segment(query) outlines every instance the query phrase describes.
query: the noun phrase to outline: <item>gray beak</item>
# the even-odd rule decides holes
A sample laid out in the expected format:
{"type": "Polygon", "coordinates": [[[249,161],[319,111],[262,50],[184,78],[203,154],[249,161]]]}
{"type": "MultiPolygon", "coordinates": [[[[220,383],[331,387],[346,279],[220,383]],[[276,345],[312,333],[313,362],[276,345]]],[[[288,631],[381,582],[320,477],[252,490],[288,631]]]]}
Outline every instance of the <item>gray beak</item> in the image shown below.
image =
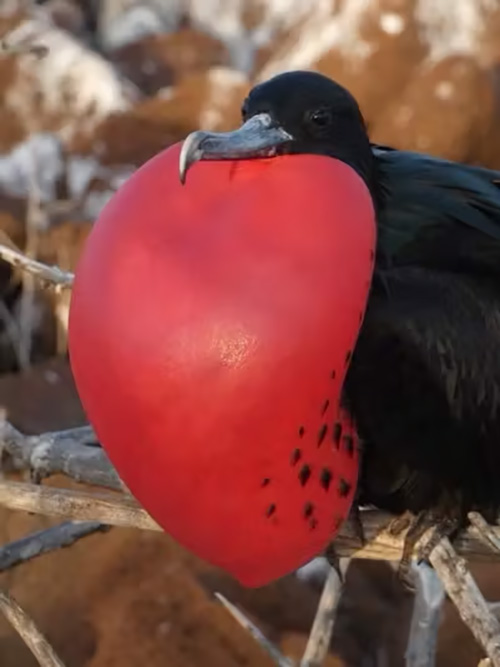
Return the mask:
{"type": "Polygon", "coordinates": [[[235,131],[223,133],[217,133],[201,131],[192,132],[185,140],[181,150],[179,165],[179,173],[181,184],[185,183],[187,172],[194,163],[200,160],[229,160],[262,157],[270,157],[276,154],[276,149],[278,145],[291,141],[293,137],[282,128],[274,124],[270,115],[266,113],[260,113],[251,118],[235,131]]]}

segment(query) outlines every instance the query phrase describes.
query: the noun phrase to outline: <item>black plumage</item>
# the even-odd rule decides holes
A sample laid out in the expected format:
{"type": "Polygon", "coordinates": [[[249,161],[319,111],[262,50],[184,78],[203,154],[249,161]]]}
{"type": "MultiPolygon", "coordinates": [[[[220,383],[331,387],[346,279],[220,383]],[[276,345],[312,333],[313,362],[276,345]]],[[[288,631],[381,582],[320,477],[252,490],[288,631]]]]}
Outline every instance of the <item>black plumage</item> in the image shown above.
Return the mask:
{"type": "Polygon", "coordinates": [[[468,166],[371,144],[358,105],[348,91],[325,77],[311,72],[292,72],[277,76],[253,89],[242,107],[244,125],[233,134],[194,133],[187,141],[181,163],[182,177],[194,160],[260,156],[279,153],[316,153],[341,159],[357,171],[370,189],[377,212],[378,240],[375,272],[366,314],[345,381],[344,400],[353,415],[364,444],[359,500],[396,513],[430,514],[436,518],[454,519],[453,525],[462,526],[468,510],[478,509],[490,519],[500,510],[500,254],[500,173],[483,168],[468,166]],[[231,136],[238,136],[234,151],[231,136]]]}
{"type": "Polygon", "coordinates": [[[376,270],[366,315],[346,380],[345,395],[365,443],[360,500],[394,512],[436,509],[462,520],[469,509],[478,509],[492,518],[500,506],[500,485],[496,474],[500,467],[500,287],[500,192],[495,183],[500,174],[489,170],[452,163],[410,153],[374,149],[378,177],[383,193],[377,219],[379,232],[376,270]]]}

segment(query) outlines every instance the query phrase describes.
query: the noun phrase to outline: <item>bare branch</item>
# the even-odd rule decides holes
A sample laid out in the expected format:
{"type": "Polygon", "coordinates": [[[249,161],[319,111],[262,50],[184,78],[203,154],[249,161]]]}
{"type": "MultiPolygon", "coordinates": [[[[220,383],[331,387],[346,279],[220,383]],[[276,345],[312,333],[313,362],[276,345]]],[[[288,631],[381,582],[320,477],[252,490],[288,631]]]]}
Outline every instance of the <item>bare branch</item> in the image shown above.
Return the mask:
{"type": "Polygon", "coordinates": [[[24,483],[5,481],[0,481],[0,505],[10,509],[24,511],[36,514],[71,518],[75,520],[95,521],[112,526],[133,527],[145,530],[161,530],[160,526],[135,502],[131,496],[123,494],[95,493],[65,489],[60,489],[24,483]]]}
{"type": "Polygon", "coordinates": [[[279,667],[293,667],[292,661],[285,657],[275,645],[267,639],[255,624],[249,619],[234,605],[229,601],[220,593],[215,593],[216,598],[220,601],[233,617],[256,641],[273,660],[279,667]]]}
{"type": "Polygon", "coordinates": [[[15,629],[36,658],[41,667],[64,667],[63,663],[58,657],[46,639],[40,632],[35,624],[31,619],[11,597],[5,593],[0,591],[0,609],[14,629],[15,629]]]}
{"type": "MultiPolygon", "coordinates": [[[[386,530],[394,517],[385,513],[370,509],[362,511],[360,516],[366,541],[365,545],[361,546],[355,537],[343,527],[340,534],[335,538],[335,551],[339,557],[366,558],[380,560],[396,561],[400,559],[405,535],[402,533],[397,536],[390,535],[386,530]]],[[[456,550],[460,553],[465,555],[472,560],[480,562],[494,562],[499,560],[499,554],[493,551],[470,529],[461,533],[454,543],[456,550]]],[[[493,533],[500,539],[500,526],[492,526],[493,533]]]]}
{"type": "MultiPolygon", "coordinates": [[[[116,490],[123,490],[124,486],[103,449],[96,445],[96,437],[91,428],[87,426],[64,431],[30,436],[22,434],[6,420],[0,420],[0,449],[3,453],[4,463],[9,463],[10,468],[18,471],[29,470],[35,480],[39,481],[54,474],[63,474],[80,482],[116,490]]],[[[403,535],[394,537],[384,530],[391,520],[390,515],[371,510],[360,512],[366,543],[363,547],[347,524],[335,541],[335,551],[340,558],[353,557],[392,560],[399,560],[401,553],[403,535]]],[[[467,531],[456,542],[458,550],[474,560],[494,561],[500,558],[472,531],[467,531]]],[[[56,515],[76,519],[94,520],[114,524],[101,515],[91,513],[85,508],[55,503],[57,510],[56,515]]],[[[32,506],[32,501],[25,498],[21,502],[27,504],[18,508],[33,512],[38,512],[32,506]]],[[[116,508],[121,507],[121,496],[110,496],[116,508]]],[[[500,540],[500,527],[491,527],[492,533],[500,540]]],[[[4,498],[0,503],[10,506],[14,503],[13,498],[4,498]]],[[[48,503],[49,513],[54,513],[54,505],[48,503]]],[[[45,489],[44,494],[55,493],[55,490],[45,489]]],[[[93,494],[87,494],[90,503],[93,494]]],[[[122,517],[118,525],[124,525],[122,517]]],[[[142,525],[142,515],[138,520],[142,525]]],[[[129,497],[124,503],[130,503],[129,497]]]]}
{"type": "MultiPolygon", "coordinates": [[[[63,431],[30,436],[24,435],[7,421],[0,419],[0,449],[4,463],[9,463],[10,468],[18,471],[29,470],[35,480],[39,481],[53,474],[63,474],[80,482],[116,490],[124,490],[124,486],[103,449],[97,444],[94,432],[87,426],[63,431]]],[[[145,526],[144,521],[145,512],[134,504],[134,510],[140,514],[128,514],[129,524],[121,513],[123,506],[128,513],[132,500],[119,495],[107,497],[106,509],[99,509],[97,505],[94,512],[78,503],[72,505],[69,500],[59,503],[55,500],[49,502],[48,497],[57,493],[68,494],[72,492],[46,488],[35,488],[34,494],[44,494],[46,511],[35,508],[32,492],[26,494],[26,489],[32,489],[31,485],[20,485],[20,488],[11,486],[9,494],[2,494],[0,504],[32,512],[52,514],[80,520],[94,520],[113,525],[126,525],[158,528],[155,523],[145,526]],[[111,506],[118,514],[118,524],[107,519],[111,506]],[[16,494],[22,494],[22,498],[15,499],[16,494]]],[[[338,557],[343,558],[353,557],[390,560],[394,561],[400,558],[404,535],[394,537],[384,530],[393,518],[389,515],[373,510],[363,510],[360,515],[366,540],[364,547],[346,524],[335,541],[335,550],[338,557]]],[[[499,560],[500,554],[493,552],[475,533],[473,529],[464,532],[456,542],[457,550],[474,560],[494,561],[499,560]]],[[[500,526],[489,527],[493,535],[500,540],[500,526]]],[[[92,508],[93,493],[83,494],[92,508]]]]}
{"type": "Polygon", "coordinates": [[[463,621],[471,631],[477,640],[482,646],[493,667],[500,667],[500,623],[491,611],[489,606],[483,597],[469,571],[463,558],[459,557],[447,538],[443,538],[434,549],[429,558],[441,581],[448,595],[455,605],[463,621]]]}
{"type": "Polygon", "coordinates": [[[413,564],[416,581],[416,590],[408,643],[406,653],[406,667],[433,667],[435,663],[437,639],[442,608],[445,598],[444,588],[436,572],[425,563],[419,565],[413,564]]]}
{"type": "Polygon", "coordinates": [[[56,266],[51,266],[30,258],[23,254],[3,244],[0,244],[0,258],[12,265],[25,271],[47,284],[54,286],[58,289],[71,288],[73,284],[74,274],[63,270],[56,266]]]}
{"type": "Polygon", "coordinates": [[[0,451],[7,455],[14,470],[29,470],[36,482],[55,474],[64,474],[77,481],[119,490],[124,486],[101,446],[91,446],[96,444],[96,437],[91,428],[87,426],[64,431],[31,436],[24,435],[4,419],[0,424],[0,451]]]}
{"type": "Polygon", "coordinates": [[[0,572],[4,571],[39,556],[61,548],[70,546],[82,538],[99,531],[106,530],[107,526],[95,521],[76,522],[68,521],[55,526],[34,533],[0,548],[0,572]]]}
{"type": "Polygon", "coordinates": [[[303,658],[301,662],[301,667],[321,667],[325,659],[328,652],[333,631],[337,610],[341,595],[342,585],[341,579],[335,568],[331,567],[326,580],[303,658]]]}
{"type": "Polygon", "coordinates": [[[500,552],[500,537],[495,532],[494,528],[488,524],[480,514],[476,512],[470,512],[468,515],[468,519],[477,531],[480,537],[482,537],[486,544],[487,544],[496,551],[500,552]]]}
{"type": "MultiPolygon", "coordinates": [[[[96,521],[113,526],[132,527],[149,530],[161,530],[157,523],[136,502],[130,495],[117,493],[95,493],[86,491],[63,489],[9,481],[0,481],[0,505],[12,509],[38,514],[62,517],[75,520],[96,521]]],[[[398,560],[401,556],[403,537],[394,538],[383,531],[390,521],[390,516],[374,510],[362,512],[362,521],[367,538],[372,541],[361,548],[351,535],[342,532],[335,538],[335,548],[338,555],[344,557],[398,560]]],[[[476,536],[468,531],[457,542],[459,551],[475,561],[498,561],[500,556],[489,549],[476,536]]],[[[494,527],[495,533],[500,536],[500,527],[494,527]]]]}

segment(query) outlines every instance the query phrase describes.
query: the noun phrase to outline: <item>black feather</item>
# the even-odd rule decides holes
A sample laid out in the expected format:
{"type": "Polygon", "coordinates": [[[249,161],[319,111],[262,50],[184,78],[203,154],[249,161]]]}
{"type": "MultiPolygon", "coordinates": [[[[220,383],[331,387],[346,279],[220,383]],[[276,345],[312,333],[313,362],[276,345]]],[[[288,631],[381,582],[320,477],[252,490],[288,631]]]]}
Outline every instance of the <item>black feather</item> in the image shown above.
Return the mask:
{"type": "Polygon", "coordinates": [[[500,510],[500,485],[497,480],[500,463],[500,189],[500,172],[370,144],[357,102],[341,86],[317,74],[300,72],[283,74],[251,91],[245,107],[247,116],[264,110],[296,139],[280,147],[278,152],[323,154],[345,161],[363,178],[372,195],[377,213],[378,240],[375,272],[367,310],[347,374],[344,394],[365,445],[360,490],[361,500],[392,511],[439,512],[463,516],[471,507],[486,513],[500,510]],[[329,109],[330,126],[313,127],[305,119],[314,117],[315,109],[329,109]]]}

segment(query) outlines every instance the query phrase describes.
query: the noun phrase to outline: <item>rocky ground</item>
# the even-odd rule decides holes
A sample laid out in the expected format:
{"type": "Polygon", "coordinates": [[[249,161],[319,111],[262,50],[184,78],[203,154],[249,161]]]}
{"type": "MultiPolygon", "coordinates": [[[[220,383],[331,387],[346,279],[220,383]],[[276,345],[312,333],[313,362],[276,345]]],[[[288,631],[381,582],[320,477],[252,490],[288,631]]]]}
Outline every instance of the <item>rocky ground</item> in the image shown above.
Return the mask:
{"type": "MultiPolygon", "coordinates": [[[[0,0],[0,37],[8,48],[0,56],[0,239],[63,268],[73,269],[92,223],[109,197],[140,164],[166,146],[198,128],[224,130],[237,125],[241,100],[252,84],[287,68],[317,69],[347,85],[359,100],[375,141],[500,168],[500,129],[498,108],[500,0],[456,0],[451,4],[434,0],[90,0],[50,0],[40,3],[0,0]]],[[[293,576],[259,591],[244,591],[228,578],[183,551],[167,537],[117,529],[3,574],[0,585],[9,589],[40,624],[69,667],[157,666],[198,667],[271,664],[212,598],[217,589],[242,606],[289,655],[300,654],[319,594],[314,586],[293,576]]],[[[83,417],[65,359],[68,297],[43,294],[2,265],[0,278],[0,400],[16,425],[29,433],[82,423],[83,417]]],[[[350,569],[329,664],[353,667],[396,667],[402,664],[411,602],[395,583],[392,568],[382,563],[355,563],[350,569]]],[[[480,653],[448,605],[440,633],[438,666],[466,667],[477,664],[480,653]]],[[[29,667],[36,664],[17,637],[0,618],[0,666],[29,667]]],[[[47,525],[49,520],[2,511],[0,544],[47,525]]],[[[490,599],[500,599],[499,571],[485,565],[476,572],[490,599]]]]}

